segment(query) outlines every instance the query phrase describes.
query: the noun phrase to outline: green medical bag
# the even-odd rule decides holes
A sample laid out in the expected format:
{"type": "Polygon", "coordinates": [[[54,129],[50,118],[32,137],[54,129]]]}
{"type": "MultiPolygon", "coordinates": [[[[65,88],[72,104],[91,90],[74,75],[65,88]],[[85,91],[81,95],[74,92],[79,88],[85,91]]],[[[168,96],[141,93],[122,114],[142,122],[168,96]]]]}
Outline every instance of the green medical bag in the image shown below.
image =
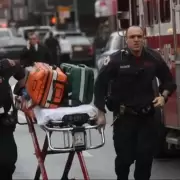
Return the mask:
{"type": "Polygon", "coordinates": [[[79,65],[74,65],[66,63],[62,63],[60,67],[63,72],[67,75],[68,79],[68,83],[65,94],[65,100],[67,105],[70,106],[76,106],[84,104],[89,104],[91,103],[93,98],[94,84],[94,73],[93,69],[81,64],[79,65]]]}

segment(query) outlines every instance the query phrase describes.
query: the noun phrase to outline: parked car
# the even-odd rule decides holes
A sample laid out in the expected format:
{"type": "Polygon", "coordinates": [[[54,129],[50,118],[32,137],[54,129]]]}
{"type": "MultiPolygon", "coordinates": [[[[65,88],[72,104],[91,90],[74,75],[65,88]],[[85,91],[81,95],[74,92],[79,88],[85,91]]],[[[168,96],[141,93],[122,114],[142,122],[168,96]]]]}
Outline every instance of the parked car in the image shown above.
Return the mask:
{"type": "MultiPolygon", "coordinates": [[[[61,31],[53,30],[53,36],[56,37],[58,36],[61,37],[62,35],[66,35],[66,38],[70,43],[72,47],[71,60],[70,58],[71,63],[80,63],[87,64],[93,66],[94,66],[95,62],[95,55],[94,50],[92,44],[88,38],[89,37],[86,37],[85,33],[82,32],[78,30],[76,31],[68,31],[70,30],[65,31],[61,31]]],[[[49,37],[49,33],[47,33],[44,38],[44,41],[49,37]]],[[[61,38],[59,38],[59,42],[60,40],[61,38]]]]}
{"type": "Polygon", "coordinates": [[[122,48],[125,47],[125,40],[124,33],[123,31],[119,31],[117,32],[113,32],[110,36],[108,41],[105,47],[101,49],[101,53],[100,55],[96,57],[96,66],[99,71],[102,66],[105,58],[110,55],[116,52],[122,48]]]}
{"type": "MultiPolygon", "coordinates": [[[[16,60],[20,58],[20,54],[21,54],[23,48],[26,47],[26,41],[22,38],[18,38],[13,36],[11,37],[6,36],[8,37],[0,38],[0,59],[3,58],[15,59],[16,60]]],[[[0,31],[0,37],[1,35],[1,29],[0,31]]]]}
{"type": "Polygon", "coordinates": [[[10,28],[0,28],[0,39],[5,38],[10,38],[17,37],[16,31],[14,29],[10,28]]]}

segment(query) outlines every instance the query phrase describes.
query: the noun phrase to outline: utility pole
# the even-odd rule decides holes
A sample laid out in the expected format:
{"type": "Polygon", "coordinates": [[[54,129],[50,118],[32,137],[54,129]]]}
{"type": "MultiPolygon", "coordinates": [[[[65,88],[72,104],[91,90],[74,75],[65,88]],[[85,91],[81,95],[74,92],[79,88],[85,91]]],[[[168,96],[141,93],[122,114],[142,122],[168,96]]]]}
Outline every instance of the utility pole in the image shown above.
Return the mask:
{"type": "Polygon", "coordinates": [[[109,19],[108,17],[110,31],[111,33],[117,31],[117,23],[116,16],[112,15],[113,16],[109,16],[109,19]]]}
{"type": "Polygon", "coordinates": [[[78,1],[77,0],[73,0],[74,13],[75,21],[75,28],[78,29],[79,29],[79,22],[78,9],[78,1]]]}
{"type": "Polygon", "coordinates": [[[109,19],[108,17],[110,31],[111,33],[117,31],[118,28],[116,27],[118,26],[117,19],[117,13],[118,5],[117,0],[106,0],[108,5],[110,14],[109,19]]]}

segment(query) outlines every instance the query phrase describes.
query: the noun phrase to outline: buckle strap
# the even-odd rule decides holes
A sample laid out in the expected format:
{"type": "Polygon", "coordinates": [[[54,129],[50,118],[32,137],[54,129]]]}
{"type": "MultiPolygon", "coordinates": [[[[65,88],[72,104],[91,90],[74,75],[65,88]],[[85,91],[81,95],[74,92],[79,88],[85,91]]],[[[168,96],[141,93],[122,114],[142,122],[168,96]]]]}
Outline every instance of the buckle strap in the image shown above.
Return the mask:
{"type": "Polygon", "coordinates": [[[141,109],[137,111],[130,107],[128,107],[124,105],[120,105],[120,107],[119,111],[120,115],[128,114],[137,115],[148,115],[152,113],[154,108],[151,106],[150,105],[141,109]]]}

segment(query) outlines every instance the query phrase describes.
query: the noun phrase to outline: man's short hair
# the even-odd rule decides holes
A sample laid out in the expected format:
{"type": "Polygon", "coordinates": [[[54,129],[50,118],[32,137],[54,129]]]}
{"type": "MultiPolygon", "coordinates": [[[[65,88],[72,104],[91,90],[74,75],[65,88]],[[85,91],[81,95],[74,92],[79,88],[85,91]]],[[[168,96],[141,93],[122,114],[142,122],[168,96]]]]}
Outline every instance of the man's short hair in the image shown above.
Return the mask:
{"type": "Polygon", "coordinates": [[[28,32],[28,37],[34,36],[38,37],[38,34],[35,32],[30,32],[29,34],[28,32]]]}
{"type": "Polygon", "coordinates": [[[125,34],[126,38],[127,36],[128,30],[132,27],[140,28],[142,31],[144,36],[144,30],[141,26],[133,25],[131,26],[130,26],[126,29],[125,34]]]}

